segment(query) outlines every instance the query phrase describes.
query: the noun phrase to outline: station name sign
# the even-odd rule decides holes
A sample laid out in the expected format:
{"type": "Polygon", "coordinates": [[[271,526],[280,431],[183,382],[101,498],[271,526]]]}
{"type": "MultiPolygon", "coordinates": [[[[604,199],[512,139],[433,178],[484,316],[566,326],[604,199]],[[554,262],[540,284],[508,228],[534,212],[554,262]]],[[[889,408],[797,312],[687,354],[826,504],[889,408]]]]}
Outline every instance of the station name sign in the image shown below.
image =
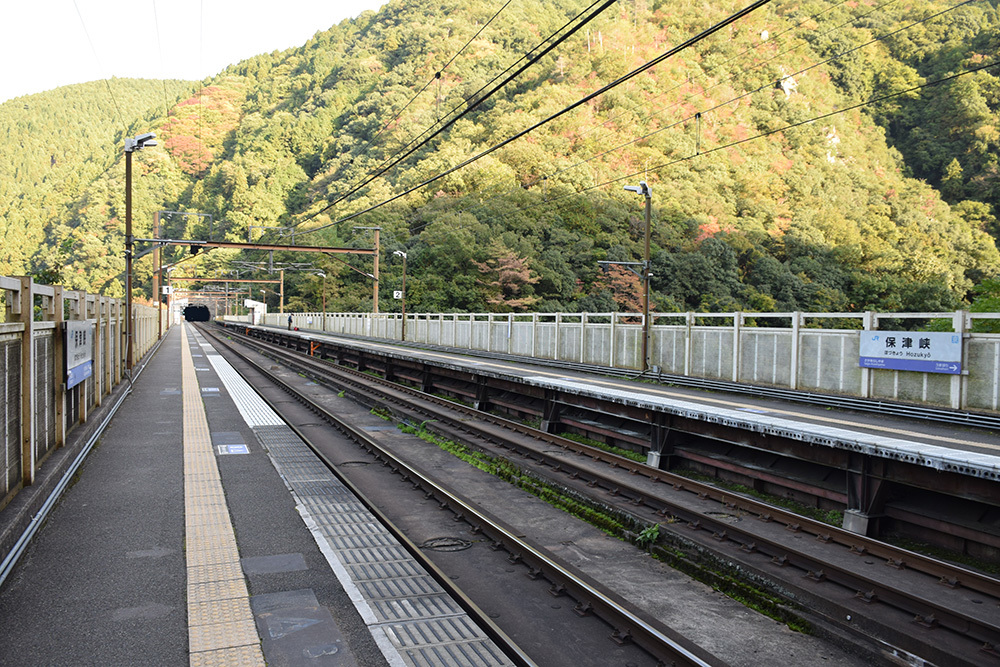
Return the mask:
{"type": "Polygon", "coordinates": [[[962,369],[962,335],[948,332],[917,332],[861,331],[859,367],[866,368],[914,371],[930,373],[961,374],[962,369]]]}
{"type": "Polygon", "coordinates": [[[93,324],[85,320],[71,320],[64,322],[66,365],[66,388],[70,389],[93,375],[93,324]]]}

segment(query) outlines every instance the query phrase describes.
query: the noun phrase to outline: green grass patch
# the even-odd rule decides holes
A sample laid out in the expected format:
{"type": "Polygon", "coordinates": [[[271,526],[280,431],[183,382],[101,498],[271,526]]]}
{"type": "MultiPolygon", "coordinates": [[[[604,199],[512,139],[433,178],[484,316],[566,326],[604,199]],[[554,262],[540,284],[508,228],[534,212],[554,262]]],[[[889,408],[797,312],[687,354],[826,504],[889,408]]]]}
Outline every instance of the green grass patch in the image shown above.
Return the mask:
{"type": "Polygon", "coordinates": [[[562,432],[559,436],[587,446],[593,447],[609,453],[615,454],[643,464],[648,460],[644,454],[630,450],[614,446],[588,438],[579,434],[567,432],[562,432]]]}
{"type": "Polygon", "coordinates": [[[672,543],[662,532],[658,523],[645,523],[628,514],[576,495],[529,474],[502,457],[497,457],[440,436],[427,430],[425,421],[419,425],[399,424],[400,429],[444,450],[473,466],[506,481],[616,538],[631,542],[641,548],[649,550],[652,556],[752,609],[785,624],[791,629],[799,632],[811,633],[811,626],[797,615],[782,599],[732,575],[724,562],[702,557],[698,562],[686,552],[683,544],[672,543]]]}
{"type": "Polygon", "coordinates": [[[721,480],[691,470],[678,469],[670,471],[678,475],[723,489],[751,497],[788,510],[796,514],[837,527],[843,527],[843,511],[837,510],[828,510],[812,507],[790,499],[761,492],[741,484],[721,480]]]}
{"type": "Polygon", "coordinates": [[[1000,575],[1000,563],[993,561],[986,561],[958,552],[918,541],[911,538],[899,535],[890,535],[884,538],[887,542],[895,546],[915,552],[923,555],[969,567],[971,569],[993,575],[1000,575]]]}

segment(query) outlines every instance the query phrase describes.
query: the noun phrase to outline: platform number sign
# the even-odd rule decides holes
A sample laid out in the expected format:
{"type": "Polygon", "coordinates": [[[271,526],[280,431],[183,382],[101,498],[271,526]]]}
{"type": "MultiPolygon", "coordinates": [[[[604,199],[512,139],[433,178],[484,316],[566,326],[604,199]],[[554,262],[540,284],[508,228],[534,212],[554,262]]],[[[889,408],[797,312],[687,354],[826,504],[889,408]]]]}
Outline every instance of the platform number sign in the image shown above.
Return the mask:
{"type": "Polygon", "coordinates": [[[960,374],[962,370],[962,334],[935,332],[861,331],[859,367],[865,368],[913,371],[931,373],[960,374]]]}
{"type": "Polygon", "coordinates": [[[394,290],[393,293],[393,298],[396,300],[401,300],[403,297],[403,292],[400,290],[394,290]]]}

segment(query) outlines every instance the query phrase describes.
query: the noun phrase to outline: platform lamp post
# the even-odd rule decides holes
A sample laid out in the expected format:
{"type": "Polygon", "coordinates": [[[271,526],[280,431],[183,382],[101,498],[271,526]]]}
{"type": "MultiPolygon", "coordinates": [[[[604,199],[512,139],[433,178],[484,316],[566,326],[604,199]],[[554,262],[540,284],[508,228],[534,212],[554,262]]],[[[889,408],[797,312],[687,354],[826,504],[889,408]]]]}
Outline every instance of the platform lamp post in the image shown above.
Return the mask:
{"type": "Polygon", "coordinates": [[[156,146],[155,133],[145,133],[132,138],[126,137],[124,141],[124,148],[126,163],[125,204],[126,227],[125,234],[126,286],[126,311],[125,315],[126,339],[126,369],[130,377],[134,362],[133,355],[132,289],[132,262],[134,238],[132,231],[132,153],[145,147],[156,146]]]}
{"type": "Polygon", "coordinates": [[[325,272],[319,271],[315,273],[315,275],[322,278],[322,305],[321,328],[322,331],[326,332],[326,280],[327,276],[325,272]]]}
{"type": "Polygon", "coordinates": [[[649,337],[650,333],[649,312],[650,268],[651,205],[651,194],[650,187],[644,180],[637,186],[624,186],[624,190],[642,195],[645,200],[645,223],[644,256],[642,266],[642,280],[643,292],[642,296],[643,308],[642,337],[641,351],[642,359],[642,371],[646,372],[649,368],[649,337]]]}
{"type": "Polygon", "coordinates": [[[406,271],[407,253],[398,250],[393,252],[394,255],[402,257],[403,263],[403,269],[401,290],[402,304],[402,318],[401,341],[405,342],[406,326],[406,271]]]}

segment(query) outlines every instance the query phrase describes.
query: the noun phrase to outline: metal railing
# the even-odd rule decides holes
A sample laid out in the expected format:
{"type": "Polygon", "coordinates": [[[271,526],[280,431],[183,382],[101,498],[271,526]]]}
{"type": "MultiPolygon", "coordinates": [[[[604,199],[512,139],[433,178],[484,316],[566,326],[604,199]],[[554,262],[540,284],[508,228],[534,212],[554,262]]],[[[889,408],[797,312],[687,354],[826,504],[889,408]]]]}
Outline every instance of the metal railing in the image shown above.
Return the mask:
{"type": "MultiPolygon", "coordinates": [[[[37,284],[29,277],[0,277],[0,297],[4,305],[0,333],[0,419],[0,509],[7,505],[20,489],[34,483],[39,469],[54,449],[63,446],[74,427],[87,421],[88,415],[127,375],[125,364],[126,336],[124,300],[53,286],[37,284]],[[67,363],[67,331],[72,329],[84,333],[76,342],[76,348],[84,347],[86,374],[78,366],[73,369],[82,375],[72,380],[67,363]]],[[[133,310],[133,332],[134,358],[138,359],[156,343],[160,332],[156,307],[138,305],[133,310]]]]}

